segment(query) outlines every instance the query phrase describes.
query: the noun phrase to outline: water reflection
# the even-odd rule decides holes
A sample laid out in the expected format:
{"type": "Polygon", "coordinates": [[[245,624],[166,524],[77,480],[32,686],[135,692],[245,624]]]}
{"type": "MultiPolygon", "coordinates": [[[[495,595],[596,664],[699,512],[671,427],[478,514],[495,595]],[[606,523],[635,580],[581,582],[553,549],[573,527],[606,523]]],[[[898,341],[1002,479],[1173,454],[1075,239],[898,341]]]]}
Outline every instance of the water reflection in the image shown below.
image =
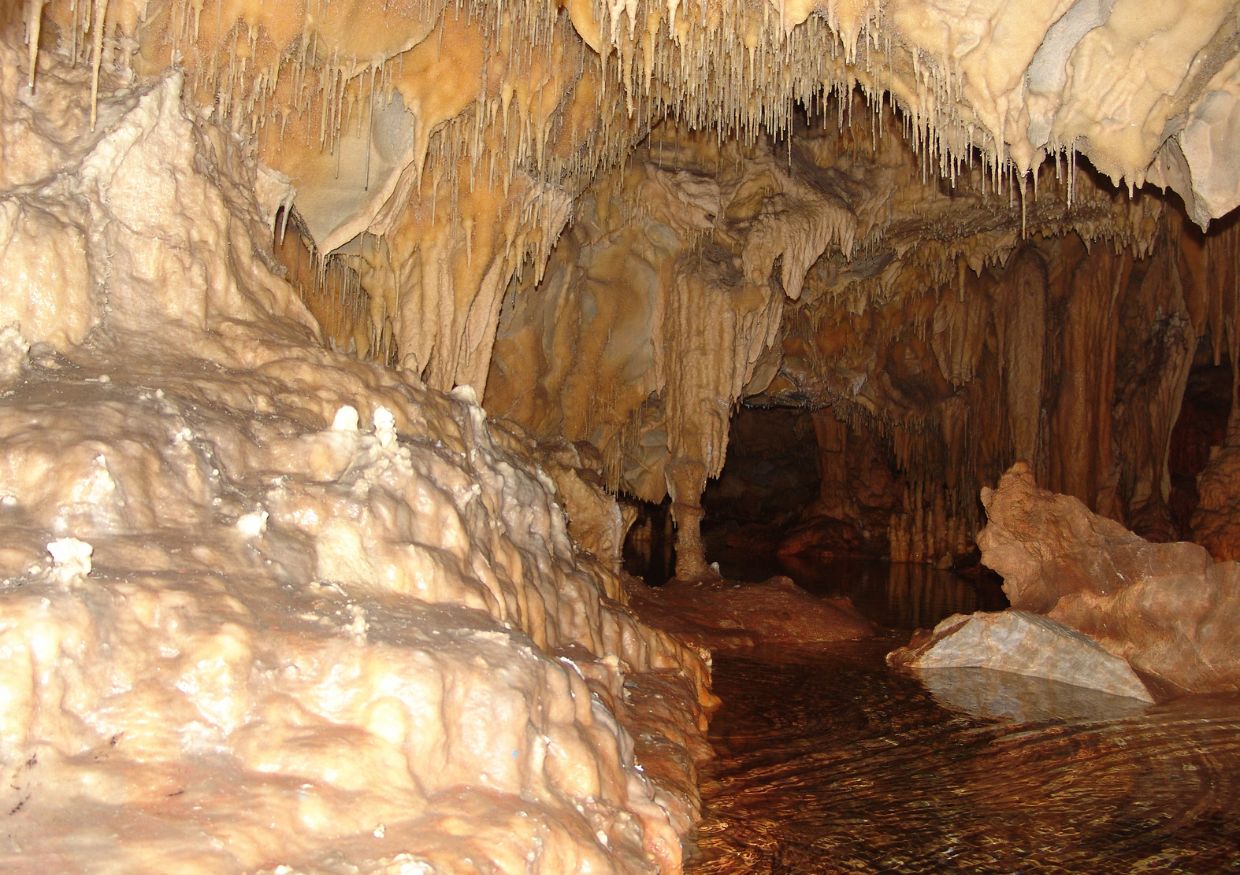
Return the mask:
{"type": "Polygon", "coordinates": [[[1116,695],[1046,679],[975,667],[922,668],[915,674],[938,704],[948,709],[986,718],[1026,723],[1059,719],[1082,720],[1100,720],[1141,715],[1150,706],[1133,697],[1116,695]]]}
{"type": "Polygon", "coordinates": [[[953,613],[1000,610],[1008,606],[997,577],[965,578],[948,571],[921,564],[880,562],[863,560],[834,560],[828,563],[814,562],[794,557],[783,557],[776,569],[767,564],[734,561],[723,565],[726,576],[747,580],[760,580],[777,573],[786,574],[808,591],[821,596],[848,596],[867,617],[883,626],[901,629],[930,627],[953,613]]]}
{"type": "MultiPolygon", "coordinates": [[[[700,856],[688,870],[699,873],[1240,871],[1240,821],[1232,813],[1233,800],[1240,797],[1240,697],[1197,697],[1148,708],[1115,702],[1017,679],[940,675],[929,688],[885,668],[883,654],[908,639],[904,631],[879,640],[837,644],[812,652],[772,650],[716,658],[716,688],[726,703],[711,727],[718,756],[704,774],[706,815],[699,834],[700,856]]],[[[933,573],[904,573],[905,567],[858,563],[844,577],[807,583],[815,592],[850,595],[875,621],[893,626],[932,625],[941,615],[986,605],[987,592],[933,573]]]]}

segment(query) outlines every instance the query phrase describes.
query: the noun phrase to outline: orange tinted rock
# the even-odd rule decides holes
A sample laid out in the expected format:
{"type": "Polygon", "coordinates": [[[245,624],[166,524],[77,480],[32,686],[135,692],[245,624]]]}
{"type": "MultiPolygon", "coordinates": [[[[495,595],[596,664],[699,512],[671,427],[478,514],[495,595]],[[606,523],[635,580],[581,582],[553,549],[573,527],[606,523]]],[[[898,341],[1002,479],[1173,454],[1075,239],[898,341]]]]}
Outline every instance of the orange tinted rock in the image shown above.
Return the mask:
{"type": "Polygon", "coordinates": [[[1229,561],[1215,563],[1203,547],[1185,542],[1158,544],[1145,541],[1114,522],[1092,513],[1077,499],[1038,489],[1027,466],[1018,463],[1003,476],[997,489],[983,489],[982,500],[990,520],[978,537],[984,563],[1004,577],[1003,588],[1013,608],[1042,613],[1095,639],[1107,650],[1128,660],[1134,668],[1176,689],[1193,692],[1240,690],[1240,565],[1229,561]]]}
{"type": "Polygon", "coordinates": [[[775,576],[761,583],[742,583],[718,578],[690,582],[674,580],[659,588],[647,587],[632,579],[627,580],[631,602],[645,622],[713,649],[735,649],[761,644],[809,644],[865,638],[873,634],[873,627],[855,608],[848,598],[825,599],[811,595],[785,576],[775,576]]]}
{"type": "Polygon", "coordinates": [[[1198,478],[1199,505],[1192,517],[1191,523],[1194,540],[1202,545],[1217,559],[1240,560],[1240,470],[1240,447],[1225,447],[1216,454],[1198,478]]]}

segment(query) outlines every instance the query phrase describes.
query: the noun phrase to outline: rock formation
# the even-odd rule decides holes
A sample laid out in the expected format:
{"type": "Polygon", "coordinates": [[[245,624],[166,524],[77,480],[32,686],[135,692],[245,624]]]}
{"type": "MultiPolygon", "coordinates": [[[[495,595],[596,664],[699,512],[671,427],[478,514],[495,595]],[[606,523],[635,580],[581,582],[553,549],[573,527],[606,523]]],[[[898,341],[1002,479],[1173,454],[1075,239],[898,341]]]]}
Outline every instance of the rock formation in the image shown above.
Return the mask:
{"type": "MultiPolygon", "coordinates": [[[[269,225],[253,195],[269,183],[231,135],[182,103],[182,76],[172,72],[125,87],[104,76],[92,95],[91,73],[48,58],[37,94],[3,102],[0,130],[0,308],[0,357],[0,751],[6,824],[0,869],[67,871],[106,865],[127,871],[453,871],[480,866],[501,871],[676,871],[697,808],[692,759],[701,755],[709,670],[701,653],[635,619],[613,568],[619,510],[582,476],[581,454],[543,452],[562,487],[534,464],[529,439],[489,422],[467,386],[445,395],[400,372],[323,349],[312,319],[269,261],[269,225]],[[574,544],[557,495],[571,511],[601,563],[574,544]]],[[[15,94],[16,51],[0,44],[7,94],[15,94]]]]}
{"type": "MultiPolygon", "coordinates": [[[[1049,487],[1080,497],[1092,508],[1166,538],[1188,534],[1171,523],[1170,441],[1190,373],[1203,344],[1212,362],[1232,361],[1236,229],[1230,226],[1203,238],[1155,197],[1121,198],[1081,171],[1068,204],[1066,186],[1046,167],[1040,196],[1013,210],[1009,192],[991,192],[983,172],[961,173],[950,192],[922,182],[920,164],[904,145],[887,138],[872,145],[862,105],[843,129],[798,128],[787,148],[767,140],[746,148],[661,129],[625,166],[586,189],[576,220],[554,248],[542,282],[524,285],[501,315],[485,405],[540,435],[563,434],[601,449],[609,487],[654,502],[670,491],[684,538],[696,541],[702,483],[723,470],[730,412],[737,403],[809,407],[816,412],[820,471],[840,477],[806,513],[807,526],[824,525],[826,551],[839,524],[861,533],[862,550],[899,560],[948,562],[968,551],[981,520],[975,496],[1018,458],[1028,459],[1049,487]],[[855,463],[842,471],[832,455],[851,445],[855,463]]],[[[680,552],[695,552],[688,575],[699,573],[706,561],[686,540],[680,552]]]]}
{"type": "MultiPolygon", "coordinates": [[[[260,788],[310,786],[301,807],[247,833],[234,869],[274,865],[273,835],[300,837],[295,865],[314,866],[329,845],[350,860],[444,865],[494,845],[496,869],[518,870],[539,841],[544,869],[675,869],[693,801],[687,769],[668,767],[652,785],[636,768],[623,692],[629,672],[682,691],[684,722],[649,735],[656,750],[689,747],[707,691],[701,655],[633,619],[613,573],[627,517],[612,496],[672,502],[679,578],[710,576],[701,534],[704,486],[723,469],[737,405],[810,409],[823,481],[802,531],[857,531],[868,552],[946,564],[966,551],[980,522],[977,488],[1024,458],[1042,483],[1148,535],[1182,536],[1189,525],[1214,549],[1229,554],[1235,426],[1210,461],[1217,416],[1176,427],[1195,373],[1215,367],[1240,387],[1240,229],[1226,215],[1240,200],[1236,0],[1018,3],[1011,0],[767,0],[499,2],[495,0],[25,0],[0,5],[0,373],[7,382],[3,568],[14,652],[49,666],[51,641],[69,655],[63,672],[22,674],[4,748],[14,811],[34,824],[50,804],[37,775],[102,789],[89,811],[105,824],[128,802],[181,798],[169,752],[230,756],[260,788]],[[334,762],[360,738],[370,771],[390,780],[368,811],[400,803],[424,820],[361,824],[334,762]],[[387,684],[424,673],[461,700],[422,721],[387,684]],[[230,734],[262,710],[294,753],[273,754],[256,728],[244,746],[230,734]],[[482,732],[471,688],[505,698],[511,719],[482,732]],[[147,686],[101,656],[110,649],[166,671],[147,686]],[[336,661],[364,680],[351,699],[327,666],[336,661]],[[459,835],[488,805],[500,813],[490,829],[459,835]],[[531,700],[527,733],[505,734],[531,700]],[[459,786],[486,773],[485,800],[459,786]],[[156,752],[144,761],[126,739],[148,739],[156,752]],[[304,637],[312,657],[281,658],[304,637]],[[363,727],[346,740],[328,725],[363,727]]],[[[226,781],[227,805],[275,813],[274,797],[241,799],[226,781]]],[[[51,852],[78,839],[29,828],[51,852]]]]}
{"type": "Polygon", "coordinates": [[[1240,689],[1240,564],[1230,561],[1215,562],[1203,547],[1189,543],[1149,543],[1115,522],[1088,511],[1078,499],[1038,489],[1028,465],[1019,464],[1004,475],[996,489],[982,492],[989,522],[978,537],[984,562],[1004,578],[1003,587],[1013,608],[1041,613],[1098,641],[1108,651],[1128,661],[1137,670],[1175,690],[1198,692],[1240,689]]]}
{"type": "Polygon", "coordinates": [[[57,46],[98,78],[112,68],[143,76],[181,64],[194,99],[255,144],[260,158],[294,185],[269,216],[295,231],[288,256],[308,302],[336,345],[417,373],[436,389],[471,384],[490,411],[515,418],[539,437],[591,441],[606,461],[608,486],[650,501],[671,494],[680,529],[682,574],[702,574],[700,492],[722,469],[730,410],[746,397],[823,407],[891,444],[904,490],[888,525],[896,558],[945,559],[965,548],[979,521],[973,496],[1018,457],[1033,460],[1050,487],[1077,495],[1099,511],[1165,528],[1165,446],[1197,338],[1231,352],[1225,323],[1234,307],[1226,279],[1179,263],[1182,223],[1149,186],[1177,191],[1192,221],[1204,226],[1240,201],[1240,171],[1227,143],[1237,120],[1235,3],[1209,0],[1152,15],[1145,0],[1039,6],[992,0],[960,9],[922,0],[653,3],[379,3],[314,0],[273,10],[211,0],[24,0],[0,22],[24,35],[28,52],[10,85],[37,89],[41,50],[57,46]],[[1158,404],[1152,433],[1133,444],[1133,458],[1115,457],[1111,441],[1141,436],[1124,418],[1138,404],[1158,404]],[[1123,347],[1162,349],[1157,373],[1129,374],[1123,347]],[[1118,318],[1146,275],[1151,286],[1136,329],[1118,318]],[[1064,434],[1090,434],[1094,453],[1062,452],[1064,434]],[[1089,373],[1098,385],[1078,386],[1070,375],[1089,373]]]}
{"type": "Polygon", "coordinates": [[[1014,609],[1005,611],[952,616],[942,621],[924,641],[917,641],[888,655],[888,664],[916,671],[956,668],[977,668],[1045,679],[1053,682],[1092,689],[1114,696],[1122,696],[1152,703],[1150,693],[1125,660],[1109,653],[1088,637],[1040,615],[1014,609]]]}

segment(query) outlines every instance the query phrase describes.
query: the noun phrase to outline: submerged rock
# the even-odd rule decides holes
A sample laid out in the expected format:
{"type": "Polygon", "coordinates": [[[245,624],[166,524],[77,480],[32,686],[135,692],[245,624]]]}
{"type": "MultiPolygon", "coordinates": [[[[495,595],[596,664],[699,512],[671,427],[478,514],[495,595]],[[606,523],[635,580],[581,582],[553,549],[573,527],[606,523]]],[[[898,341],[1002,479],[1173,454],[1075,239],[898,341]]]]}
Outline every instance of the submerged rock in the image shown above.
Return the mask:
{"type": "Polygon", "coordinates": [[[889,665],[917,670],[968,667],[988,669],[1038,678],[1152,702],[1149,691],[1124,660],[1107,652],[1089,637],[1043,616],[1019,610],[952,616],[941,622],[928,637],[888,654],[889,665]]]}
{"type": "Polygon", "coordinates": [[[1107,693],[1098,690],[1041,678],[976,667],[918,669],[918,678],[937,703],[946,708],[986,719],[1025,723],[1052,721],[1109,721],[1138,716],[1152,706],[1147,700],[1107,693]]]}

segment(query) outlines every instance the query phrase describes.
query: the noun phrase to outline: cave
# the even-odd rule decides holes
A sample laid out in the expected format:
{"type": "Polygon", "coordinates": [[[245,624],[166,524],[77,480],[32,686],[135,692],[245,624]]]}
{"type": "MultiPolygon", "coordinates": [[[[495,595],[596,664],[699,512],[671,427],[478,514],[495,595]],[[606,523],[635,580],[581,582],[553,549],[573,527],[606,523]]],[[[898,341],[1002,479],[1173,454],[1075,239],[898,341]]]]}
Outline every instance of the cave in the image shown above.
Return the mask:
{"type": "Polygon", "coordinates": [[[786,531],[795,525],[825,487],[820,471],[813,415],[805,408],[741,406],[734,414],[729,430],[727,458],[718,478],[708,483],[702,499],[705,514],[703,539],[709,555],[720,559],[731,554],[744,554],[766,565],[776,555],[786,531]]]}
{"type": "Polygon", "coordinates": [[[0,754],[4,871],[339,873],[812,872],[1221,869],[1236,862],[1231,807],[1240,769],[1240,151],[1240,6],[1235,2],[840,0],[498,3],[491,0],[25,0],[0,5],[0,754]]]}

